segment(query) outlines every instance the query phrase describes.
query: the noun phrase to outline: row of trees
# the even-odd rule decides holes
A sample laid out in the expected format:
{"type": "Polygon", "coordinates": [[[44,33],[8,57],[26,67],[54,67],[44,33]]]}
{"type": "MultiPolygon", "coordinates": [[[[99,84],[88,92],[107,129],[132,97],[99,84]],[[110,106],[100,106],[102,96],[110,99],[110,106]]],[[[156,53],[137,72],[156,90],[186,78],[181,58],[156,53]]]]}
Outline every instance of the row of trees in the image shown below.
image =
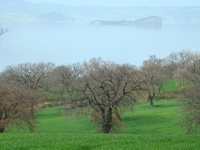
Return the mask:
{"type": "Polygon", "coordinates": [[[127,64],[120,65],[113,62],[104,61],[100,58],[96,59],[92,59],[88,62],[80,63],[69,65],[56,66],[52,63],[30,63],[20,64],[16,66],[8,66],[0,75],[0,98],[1,102],[0,113],[0,129],[2,133],[8,125],[17,124],[19,128],[22,123],[27,126],[31,130],[33,129],[35,120],[35,109],[38,108],[38,104],[41,104],[44,96],[52,94],[59,100],[61,104],[65,106],[65,112],[68,116],[74,112],[79,112],[85,108],[86,108],[91,115],[91,120],[101,125],[101,132],[106,133],[110,133],[114,125],[123,122],[119,108],[132,107],[135,101],[142,97],[145,94],[150,102],[150,106],[154,106],[153,101],[156,95],[160,94],[164,84],[168,78],[175,78],[180,80],[182,84],[183,109],[185,114],[183,125],[187,127],[189,133],[193,131],[200,125],[200,96],[198,92],[200,88],[200,57],[199,53],[195,53],[188,51],[182,51],[177,53],[173,53],[165,59],[159,59],[155,56],[151,56],[147,61],[144,61],[142,67],[138,68],[134,66],[127,64]],[[9,116],[7,112],[11,112],[9,116]]]}

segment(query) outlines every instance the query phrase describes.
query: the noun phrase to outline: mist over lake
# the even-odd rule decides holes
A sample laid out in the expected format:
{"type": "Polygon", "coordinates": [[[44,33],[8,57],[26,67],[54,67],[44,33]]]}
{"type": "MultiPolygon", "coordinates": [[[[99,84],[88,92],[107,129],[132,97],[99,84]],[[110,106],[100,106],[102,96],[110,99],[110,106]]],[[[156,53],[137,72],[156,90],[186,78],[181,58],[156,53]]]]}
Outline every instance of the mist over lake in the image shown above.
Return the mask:
{"type": "Polygon", "coordinates": [[[159,29],[154,29],[138,28],[130,26],[93,26],[88,23],[50,23],[52,22],[44,23],[39,22],[35,23],[21,22],[10,22],[5,22],[1,23],[2,26],[8,28],[8,32],[1,37],[0,48],[1,55],[0,64],[1,64],[0,68],[1,72],[7,65],[13,65],[26,62],[52,62],[57,65],[64,64],[68,64],[85,61],[95,57],[101,57],[105,60],[114,61],[118,63],[127,63],[140,66],[145,59],[148,59],[149,55],[155,55],[161,58],[165,57],[174,51],[179,51],[183,49],[190,49],[193,51],[200,51],[200,25],[164,25],[159,29]]]}

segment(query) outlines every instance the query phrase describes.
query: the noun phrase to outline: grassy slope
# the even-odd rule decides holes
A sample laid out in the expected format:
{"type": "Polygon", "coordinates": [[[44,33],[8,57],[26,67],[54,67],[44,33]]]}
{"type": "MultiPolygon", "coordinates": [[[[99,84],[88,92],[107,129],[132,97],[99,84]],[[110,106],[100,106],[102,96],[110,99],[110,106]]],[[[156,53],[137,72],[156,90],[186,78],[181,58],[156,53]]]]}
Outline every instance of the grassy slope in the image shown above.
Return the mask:
{"type": "MultiPolygon", "coordinates": [[[[134,111],[126,110],[122,110],[122,116],[124,123],[121,128],[119,132],[123,133],[144,134],[184,134],[184,130],[180,126],[178,121],[182,115],[178,112],[180,108],[176,101],[155,101],[155,108],[149,107],[149,102],[137,103],[135,105],[134,111]]],[[[40,111],[38,115],[39,117],[38,119],[40,123],[36,129],[35,133],[42,133],[40,132],[51,133],[93,133],[97,129],[95,125],[90,122],[90,117],[82,118],[84,119],[74,120],[70,118],[63,118],[60,108],[51,108],[40,111]]]]}
{"type": "Polygon", "coordinates": [[[136,104],[135,110],[131,115],[131,113],[127,111],[124,115],[124,120],[126,125],[125,129],[124,129],[126,133],[143,134],[163,134],[167,135],[169,134],[171,135],[184,134],[184,130],[180,127],[180,123],[179,125],[178,121],[181,117],[181,114],[177,112],[180,111],[180,107],[179,107],[177,102],[175,101],[154,101],[155,107],[149,107],[149,102],[145,102],[136,104]]]}
{"type": "Polygon", "coordinates": [[[178,84],[178,80],[174,79],[168,79],[165,84],[163,90],[160,92],[169,92],[179,90],[181,87],[182,86],[178,84]]]}
{"type": "Polygon", "coordinates": [[[6,133],[0,135],[0,150],[12,150],[14,149],[25,150],[29,149],[34,150],[50,150],[56,149],[60,150],[69,149],[75,149],[79,150],[90,149],[107,149],[111,150],[122,149],[126,150],[129,149],[144,149],[153,150],[160,149],[164,150],[171,149],[178,149],[182,150],[187,149],[198,149],[200,146],[199,139],[200,141],[200,134],[198,133],[194,135],[184,135],[184,130],[180,128],[180,124],[178,124],[178,120],[180,119],[181,115],[176,112],[180,109],[176,101],[155,101],[156,107],[153,108],[149,107],[149,102],[136,103],[134,111],[127,110],[123,112],[123,116],[124,124],[120,131],[121,133],[107,135],[98,133],[93,133],[93,131],[97,129],[95,125],[90,123],[90,118],[88,117],[84,118],[80,120],[73,120],[69,118],[64,119],[60,111],[60,108],[51,108],[42,110],[38,114],[40,125],[39,123],[37,127],[35,133],[21,133],[26,131],[13,131],[13,133],[6,133]]]}
{"type": "MultiPolygon", "coordinates": [[[[184,134],[184,130],[180,126],[178,122],[182,114],[178,113],[180,109],[177,102],[172,100],[167,101],[155,101],[155,107],[149,107],[149,102],[135,103],[134,111],[128,110],[122,110],[122,118],[124,122],[119,131],[117,131],[118,133],[149,134],[184,134]]],[[[35,130],[36,133],[92,133],[98,129],[96,125],[90,122],[90,116],[80,119],[64,118],[60,107],[56,108],[50,108],[42,110],[38,112],[38,122],[37,127],[35,130]]],[[[30,132],[25,130],[14,130],[13,133],[24,132],[30,132]]]]}

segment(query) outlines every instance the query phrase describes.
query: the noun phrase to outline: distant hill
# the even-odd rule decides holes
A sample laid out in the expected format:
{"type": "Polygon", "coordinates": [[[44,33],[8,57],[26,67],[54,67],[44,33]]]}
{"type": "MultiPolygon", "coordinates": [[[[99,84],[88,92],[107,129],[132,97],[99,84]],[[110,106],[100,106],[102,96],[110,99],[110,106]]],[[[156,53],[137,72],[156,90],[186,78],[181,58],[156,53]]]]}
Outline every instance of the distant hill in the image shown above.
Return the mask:
{"type": "Polygon", "coordinates": [[[150,16],[150,17],[143,18],[135,20],[125,20],[115,21],[111,21],[107,20],[109,21],[95,20],[91,21],[90,24],[95,25],[128,25],[137,27],[152,28],[156,29],[157,28],[161,28],[162,26],[162,19],[159,17],[154,16],[150,16]]]}
{"type": "Polygon", "coordinates": [[[168,23],[179,24],[200,24],[200,6],[180,7],[109,7],[87,6],[70,6],[62,4],[51,4],[45,3],[41,4],[33,3],[21,0],[0,0],[0,19],[2,19],[1,14],[3,13],[7,13],[16,14],[23,13],[36,16],[40,16],[44,14],[47,14],[52,12],[56,12],[68,17],[75,18],[76,20],[89,22],[91,20],[96,20],[100,19],[101,20],[105,19],[112,20],[110,19],[117,20],[133,20],[139,18],[144,18],[148,16],[158,16],[162,18],[164,24],[170,24],[168,23]]]}
{"type": "Polygon", "coordinates": [[[50,12],[52,13],[47,13],[39,15],[38,17],[44,21],[72,21],[75,20],[71,17],[68,17],[64,15],[60,14],[62,13],[54,12],[50,12]]]}

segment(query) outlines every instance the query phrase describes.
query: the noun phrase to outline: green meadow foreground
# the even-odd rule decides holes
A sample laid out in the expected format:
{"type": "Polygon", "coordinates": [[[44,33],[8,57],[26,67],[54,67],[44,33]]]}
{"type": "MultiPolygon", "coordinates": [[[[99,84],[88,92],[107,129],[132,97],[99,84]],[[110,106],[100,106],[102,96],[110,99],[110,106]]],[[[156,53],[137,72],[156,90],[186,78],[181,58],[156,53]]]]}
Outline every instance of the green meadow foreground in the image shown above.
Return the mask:
{"type": "Polygon", "coordinates": [[[38,112],[38,121],[39,123],[34,133],[29,133],[28,131],[22,130],[6,131],[8,132],[0,135],[0,150],[63,150],[68,150],[72,149],[81,150],[87,150],[91,149],[98,150],[100,149],[105,150],[114,150],[118,149],[129,150],[135,149],[154,150],[170,150],[174,149],[185,150],[183,149],[191,150],[200,149],[200,131],[192,135],[185,135],[184,129],[180,127],[179,121],[181,118],[180,107],[177,101],[171,100],[167,101],[155,101],[155,108],[149,107],[149,102],[136,103],[133,111],[129,110],[123,110],[122,116],[124,123],[120,129],[111,134],[93,133],[99,128],[95,124],[90,122],[90,117],[87,117],[74,120],[73,118],[63,118],[60,107],[44,109],[38,112]]]}

